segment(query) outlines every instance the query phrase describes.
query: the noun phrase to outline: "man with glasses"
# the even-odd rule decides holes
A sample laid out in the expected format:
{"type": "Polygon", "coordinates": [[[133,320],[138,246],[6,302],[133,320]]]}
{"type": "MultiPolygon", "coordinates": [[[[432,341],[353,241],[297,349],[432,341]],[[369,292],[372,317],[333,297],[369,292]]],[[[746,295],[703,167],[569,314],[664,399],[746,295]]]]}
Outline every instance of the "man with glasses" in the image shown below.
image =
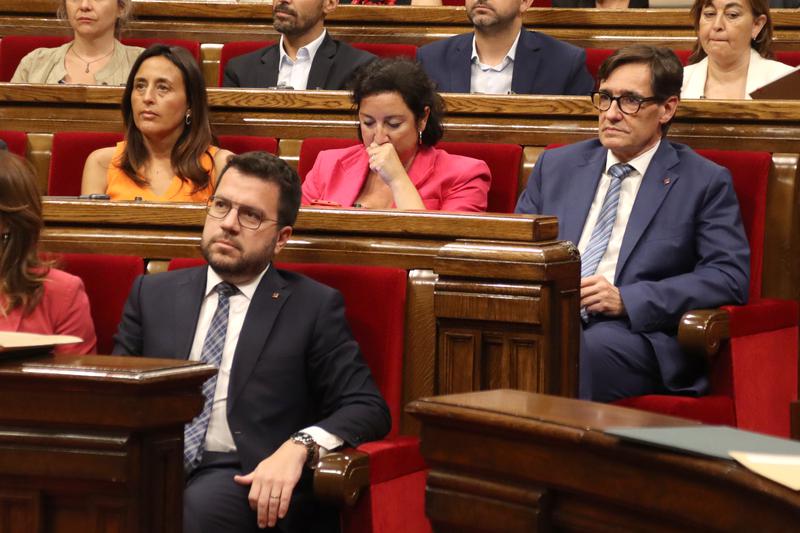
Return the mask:
{"type": "Polygon", "coordinates": [[[681,352],[676,336],[679,319],[687,310],[745,303],[749,284],[749,248],[742,224],[737,200],[729,171],[699,156],[687,146],[668,141],[665,136],[678,106],[683,67],[673,51],[638,44],[618,50],[599,67],[599,89],[591,97],[599,113],[599,138],[542,152],[515,209],[519,213],[558,215],[559,238],[576,243],[581,254],[580,300],[582,328],[580,355],[580,397],[603,401],[654,393],[697,395],[705,393],[708,383],[702,361],[681,352]]]}
{"type": "Polygon", "coordinates": [[[187,476],[184,494],[184,532],[253,532],[268,526],[284,532],[338,531],[338,511],[313,500],[311,470],[320,454],[346,443],[353,446],[382,437],[390,430],[390,415],[347,325],[342,297],[337,291],[295,273],[277,270],[271,260],[288,244],[302,195],[298,176],[283,160],[259,151],[231,157],[209,201],[200,247],[209,266],[141,276],[134,283],[117,333],[114,353],[200,360],[219,367],[219,373],[204,384],[206,402],[202,413],[184,428],[184,465],[187,476]]]}

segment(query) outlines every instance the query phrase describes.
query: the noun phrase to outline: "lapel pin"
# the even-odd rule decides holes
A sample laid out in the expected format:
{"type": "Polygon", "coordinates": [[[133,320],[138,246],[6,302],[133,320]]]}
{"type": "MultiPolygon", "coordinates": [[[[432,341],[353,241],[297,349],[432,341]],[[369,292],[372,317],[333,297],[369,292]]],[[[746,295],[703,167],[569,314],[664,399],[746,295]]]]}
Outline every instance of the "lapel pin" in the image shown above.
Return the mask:
{"type": "Polygon", "coordinates": [[[279,292],[273,292],[272,295],[272,299],[278,299],[280,295],[279,292]]]}
{"type": "Polygon", "coordinates": [[[671,183],[671,179],[668,177],[667,177],[663,179],[663,184],[665,185],[669,185],[671,183]]]}

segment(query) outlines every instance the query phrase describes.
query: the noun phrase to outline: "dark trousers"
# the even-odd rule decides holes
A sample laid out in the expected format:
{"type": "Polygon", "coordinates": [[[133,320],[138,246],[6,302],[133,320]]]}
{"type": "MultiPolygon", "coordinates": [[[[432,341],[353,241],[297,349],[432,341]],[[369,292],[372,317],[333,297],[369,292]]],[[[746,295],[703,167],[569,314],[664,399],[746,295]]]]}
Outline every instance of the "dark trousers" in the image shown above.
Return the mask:
{"type": "MultiPolygon", "coordinates": [[[[257,526],[257,513],[250,508],[248,498],[250,486],[236,484],[232,477],[243,474],[238,458],[235,453],[225,453],[205,452],[201,463],[187,478],[184,494],[183,519],[183,533],[254,533],[263,531],[257,526]]],[[[287,516],[278,520],[276,526],[269,530],[285,533],[338,533],[340,529],[338,509],[320,504],[313,496],[310,472],[305,472],[293,494],[287,516]]]]}

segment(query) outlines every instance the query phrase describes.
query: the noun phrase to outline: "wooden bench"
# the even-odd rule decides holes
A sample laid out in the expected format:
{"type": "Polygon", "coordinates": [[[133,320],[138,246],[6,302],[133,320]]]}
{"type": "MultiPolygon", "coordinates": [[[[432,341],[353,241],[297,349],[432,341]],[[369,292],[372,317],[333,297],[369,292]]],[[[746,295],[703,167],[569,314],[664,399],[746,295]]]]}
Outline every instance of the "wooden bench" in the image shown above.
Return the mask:
{"type": "MultiPolygon", "coordinates": [[[[217,86],[220,49],[225,42],[275,39],[279,36],[272,26],[271,6],[260,3],[243,3],[191,1],[137,0],[134,4],[134,17],[125,33],[129,37],[191,39],[201,43],[204,72],[210,86],[217,86]]],[[[690,49],[696,39],[687,9],[631,10],[566,9],[533,8],[524,15],[525,27],[538,30],[582,47],[613,48],[636,42],[661,45],[681,49],[690,49]]],[[[380,42],[420,45],[471,30],[463,7],[409,8],[359,5],[355,6],[340,6],[326,20],[326,25],[335,37],[351,42],[380,42]]],[[[58,0],[0,0],[0,35],[69,35],[69,28],[55,17],[58,0]]],[[[800,14],[795,10],[772,10],[775,29],[775,48],[781,50],[800,50],[800,14]]]]}
{"type": "MultiPolygon", "coordinates": [[[[773,168],[768,191],[768,215],[762,296],[800,299],[800,254],[798,166],[800,155],[800,103],[780,101],[695,101],[682,101],[669,138],[696,148],[736,150],[761,150],[773,153],[773,168]]],[[[538,155],[545,146],[555,143],[570,143],[596,136],[597,112],[585,97],[506,96],[446,95],[445,141],[514,143],[524,146],[524,164],[519,176],[519,186],[523,187],[538,155]]],[[[356,137],[356,123],[348,93],[331,91],[322,92],[210,89],[211,118],[216,134],[257,135],[280,138],[278,154],[296,166],[302,139],[306,137],[356,137]]],[[[42,192],[46,190],[51,141],[53,131],[120,131],[119,104],[123,89],[107,87],[65,87],[0,84],[0,129],[28,131],[28,157],[39,171],[42,192]]]]}

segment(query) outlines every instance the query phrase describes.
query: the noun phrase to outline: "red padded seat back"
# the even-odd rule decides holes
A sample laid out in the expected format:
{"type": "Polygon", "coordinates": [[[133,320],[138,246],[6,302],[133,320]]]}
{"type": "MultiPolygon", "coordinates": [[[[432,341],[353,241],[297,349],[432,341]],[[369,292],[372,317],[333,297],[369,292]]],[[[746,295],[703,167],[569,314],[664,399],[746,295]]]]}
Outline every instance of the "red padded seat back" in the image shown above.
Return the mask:
{"type": "Polygon", "coordinates": [[[516,144],[504,144],[457,142],[440,142],[436,146],[452,154],[466,156],[485,161],[491,172],[492,179],[488,195],[487,212],[496,213],[513,213],[519,192],[519,179],[523,150],[521,146],[516,144]]]}
{"type": "Polygon", "coordinates": [[[270,46],[277,41],[237,41],[224,43],[220,55],[218,79],[218,86],[222,87],[224,78],[224,71],[229,60],[235,57],[249,53],[265,47],[270,46]]]}
{"type": "MultiPolygon", "coordinates": [[[[597,77],[600,66],[616,49],[586,48],[586,65],[589,72],[597,83],[599,81],[597,77]]],[[[691,54],[691,50],[673,50],[683,65],[687,64],[689,55],[691,54]]]]}
{"type": "Polygon", "coordinates": [[[179,46],[185,48],[195,59],[200,66],[201,64],[201,46],[199,41],[179,39],[151,38],[124,38],[120,41],[127,46],[136,46],[144,48],[148,48],[154,44],[163,44],[171,46],[179,46]]]}
{"type": "Polygon", "coordinates": [[[785,63],[794,67],[800,66],[800,51],[775,51],[775,60],[785,63]]]}
{"type": "MultiPolygon", "coordinates": [[[[407,272],[402,269],[379,267],[323,264],[280,263],[276,267],[303,274],[340,291],[344,297],[347,318],[352,332],[360,347],[377,385],[389,407],[393,421],[390,437],[398,436],[402,411],[402,374],[404,347],[407,272]]],[[[169,270],[206,264],[204,260],[197,258],[178,258],[170,261],[169,270]]]]}
{"type": "Polygon", "coordinates": [[[301,182],[304,181],[307,174],[312,168],[320,151],[334,149],[346,148],[360,143],[359,139],[351,138],[342,138],[312,137],[303,140],[300,151],[298,163],[298,172],[301,182]]]}
{"type": "Polygon", "coordinates": [[[95,132],[56,132],[53,137],[48,184],[48,194],[55,196],[76,196],[80,194],[82,176],[85,163],[88,156],[96,149],[113,146],[124,138],[122,133],[95,132]]]}
{"type": "Polygon", "coordinates": [[[37,36],[10,35],[3,37],[0,41],[0,82],[9,82],[23,57],[37,48],[54,48],[62,45],[69,41],[71,37],[61,36],[37,36]]]}
{"type": "Polygon", "coordinates": [[[57,259],[56,267],[82,278],[91,307],[91,314],[95,327],[97,338],[97,354],[110,354],[113,348],[113,338],[121,318],[123,309],[132,285],[136,277],[144,273],[144,265],[142,257],[93,254],[63,254],[57,259]]]}
{"type": "Polygon", "coordinates": [[[383,43],[374,43],[358,42],[356,43],[350,43],[353,47],[370,53],[381,58],[398,57],[404,57],[416,60],[417,46],[409,44],[383,43]]]}
{"type": "Polygon", "coordinates": [[[25,132],[9,130],[2,130],[0,133],[0,137],[6,144],[10,152],[24,158],[26,157],[27,145],[27,135],[25,132]]]}
{"type": "Polygon", "coordinates": [[[752,302],[761,296],[765,232],[767,189],[772,162],[770,152],[755,152],[712,150],[696,150],[699,154],[727,168],[731,173],[741,212],[743,223],[751,249],[749,298],[752,302]]]}
{"type": "Polygon", "coordinates": [[[237,154],[253,151],[262,151],[277,155],[278,143],[277,138],[271,137],[247,136],[242,135],[217,135],[219,147],[230,151],[237,154]]]}

